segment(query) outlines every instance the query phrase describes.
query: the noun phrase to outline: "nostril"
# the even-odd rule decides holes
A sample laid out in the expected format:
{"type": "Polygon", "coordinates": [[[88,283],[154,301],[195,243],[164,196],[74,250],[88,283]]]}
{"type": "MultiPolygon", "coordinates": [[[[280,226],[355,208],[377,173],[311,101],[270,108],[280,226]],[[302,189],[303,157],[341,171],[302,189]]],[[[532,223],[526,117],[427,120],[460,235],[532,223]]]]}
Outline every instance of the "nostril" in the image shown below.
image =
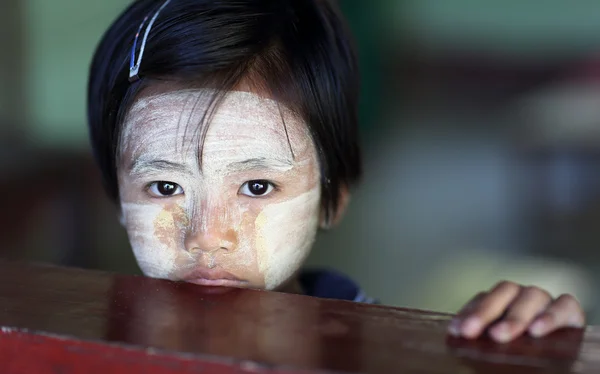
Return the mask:
{"type": "Polygon", "coordinates": [[[229,232],[223,233],[212,230],[207,232],[190,232],[186,234],[185,243],[185,248],[190,254],[213,253],[218,251],[225,252],[231,252],[235,250],[237,245],[237,237],[234,232],[229,232]]]}
{"type": "Polygon", "coordinates": [[[188,251],[193,254],[202,254],[200,253],[209,254],[214,254],[215,252],[222,251],[228,251],[230,250],[226,247],[221,247],[205,248],[197,247],[197,246],[189,249],[188,251]]]}
{"type": "Polygon", "coordinates": [[[188,251],[193,254],[201,253],[202,252],[201,248],[197,247],[192,247],[194,248],[190,248],[188,251]]]}

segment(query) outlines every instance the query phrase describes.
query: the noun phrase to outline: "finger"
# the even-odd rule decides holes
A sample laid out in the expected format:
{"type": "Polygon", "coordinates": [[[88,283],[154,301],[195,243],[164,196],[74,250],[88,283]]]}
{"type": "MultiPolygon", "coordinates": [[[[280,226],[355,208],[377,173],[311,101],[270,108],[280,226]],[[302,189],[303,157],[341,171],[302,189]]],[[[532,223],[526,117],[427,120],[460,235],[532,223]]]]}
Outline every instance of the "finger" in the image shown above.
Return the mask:
{"type": "Polygon", "coordinates": [[[486,292],[481,292],[476,295],[457,313],[448,326],[448,334],[455,336],[460,336],[460,328],[461,322],[464,318],[464,317],[470,313],[487,294],[486,292]]]}
{"type": "Polygon", "coordinates": [[[476,295],[457,313],[456,317],[461,318],[469,314],[481,301],[488,293],[486,292],[481,292],[476,295]]]}
{"type": "Polygon", "coordinates": [[[521,287],[515,283],[505,281],[498,284],[470,311],[462,322],[460,328],[461,335],[471,339],[479,337],[486,327],[502,316],[509,306],[520,292],[521,287]]]}
{"type": "Polygon", "coordinates": [[[578,301],[571,295],[561,295],[539,316],[535,320],[531,325],[528,330],[531,335],[535,337],[542,337],[560,328],[569,327],[581,328],[585,326],[585,315],[578,301]]]}
{"type": "Polygon", "coordinates": [[[526,287],[521,289],[520,293],[511,305],[503,318],[488,331],[490,335],[496,342],[503,343],[512,340],[523,333],[535,318],[548,308],[552,301],[551,295],[547,292],[537,287],[526,287]]]}

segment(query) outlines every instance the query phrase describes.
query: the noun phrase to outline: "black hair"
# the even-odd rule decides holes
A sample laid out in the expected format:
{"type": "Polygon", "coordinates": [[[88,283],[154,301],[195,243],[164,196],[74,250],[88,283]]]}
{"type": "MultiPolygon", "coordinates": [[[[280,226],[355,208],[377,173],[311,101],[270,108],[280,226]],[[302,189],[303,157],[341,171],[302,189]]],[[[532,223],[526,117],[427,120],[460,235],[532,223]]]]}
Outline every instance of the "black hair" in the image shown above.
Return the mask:
{"type": "Polygon", "coordinates": [[[88,84],[88,123],[92,148],[110,198],[118,204],[117,157],[120,133],[124,118],[138,93],[156,81],[193,82],[199,88],[210,86],[224,92],[232,89],[244,79],[250,79],[275,99],[299,115],[307,124],[317,151],[320,168],[322,192],[321,203],[327,218],[338,207],[341,188],[351,188],[361,176],[361,163],[358,142],[358,112],[359,78],[356,53],[348,29],[335,4],[328,0],[173,0],[160,13],[149,34],[140,69],[140,80],[129,83],[130,54],[136,32],[145,17],[157,11],[165,0],[138,0],[129,6],[110,27],[101,40],[93,57],[88,84]]]}

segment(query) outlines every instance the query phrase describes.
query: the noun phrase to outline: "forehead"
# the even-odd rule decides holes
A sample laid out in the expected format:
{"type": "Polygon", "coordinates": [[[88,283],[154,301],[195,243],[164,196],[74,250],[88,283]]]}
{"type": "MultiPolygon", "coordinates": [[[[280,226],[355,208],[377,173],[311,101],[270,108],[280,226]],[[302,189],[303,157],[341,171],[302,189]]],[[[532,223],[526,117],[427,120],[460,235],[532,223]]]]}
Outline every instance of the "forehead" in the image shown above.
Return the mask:
{"type": "Polygon", "coordinates": [[[145,97],[136,101],[126,117],[123,130],[120,151],[135,156],[145,152],[173,151],[191,149],[196,145],[202,147],[203,157],[213,155],[217,156],[232,152],[240,156],[250,153],[254,157],[267,157],[271,155],[286,155],[292,158],[306,155],[312,148],[312,142],[305,122],[284,106],[275,101],[252,93],[236,91],[228,92],[222,99],[215,101],[213,90],[183,90],[145,97]],[[204,131],[205,137],[202,142],[200,136],[204,131]]]}

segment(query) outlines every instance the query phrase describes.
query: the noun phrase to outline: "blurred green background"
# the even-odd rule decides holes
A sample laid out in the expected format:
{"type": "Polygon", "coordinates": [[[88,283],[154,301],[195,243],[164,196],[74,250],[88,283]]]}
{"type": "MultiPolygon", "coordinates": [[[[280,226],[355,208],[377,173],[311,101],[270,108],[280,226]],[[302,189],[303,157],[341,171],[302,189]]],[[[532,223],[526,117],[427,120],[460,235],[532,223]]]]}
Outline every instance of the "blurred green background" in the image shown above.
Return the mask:
{"type": "MultiPolygon", "coordinates": [[[[358,42],[362,72],[361,124],[366,172],[362,187],[356,191],[346,218],[338,228],[321,234],[309,264],[336,268],[358,279],[370,294],[391,305],[454,311],[473,294],[503,278],[543,286],[555,294],[570,292],[581,298],[593,324],[600,322],[600,302],[594,291],[600,279],[600,97],[600,1],[585,1],[574,4],[556,0],[515,2],[462,0],[339,0],[358,42]]],[[[84,2],[72,0],[3,0],[0,11],[0,186],[4,214],[0,221],[0,256],[132,273],[139,272],[113,208],[104,196],[89,152],[85,114],[85,89],[90,58],[100,35],[129,1],[84,2]]]]}

